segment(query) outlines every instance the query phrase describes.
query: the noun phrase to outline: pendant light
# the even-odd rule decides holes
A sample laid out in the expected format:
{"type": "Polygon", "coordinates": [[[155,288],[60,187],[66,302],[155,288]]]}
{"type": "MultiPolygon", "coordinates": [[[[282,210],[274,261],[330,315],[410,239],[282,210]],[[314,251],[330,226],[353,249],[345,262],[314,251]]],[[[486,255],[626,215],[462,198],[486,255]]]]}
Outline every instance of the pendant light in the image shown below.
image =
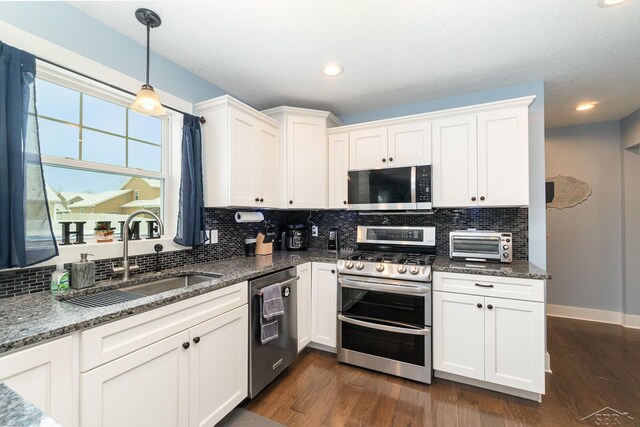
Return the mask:
{"type": "Polygon", "coordinates": [[[136,99],[130,107],[132,110],[142,114],[157,116],[166,114],[166,110],[161,104],[158,96],[155,92],[153,87],[149,83],[150,40],[150,29],[155,28],[161,25],[161,20],[158,14],[151,10],[144,8],[140,8],[136,10],[135,15],[139,22],[146,26],[147,34],[146,59],[146,82],[137,94],[136,99]]]}

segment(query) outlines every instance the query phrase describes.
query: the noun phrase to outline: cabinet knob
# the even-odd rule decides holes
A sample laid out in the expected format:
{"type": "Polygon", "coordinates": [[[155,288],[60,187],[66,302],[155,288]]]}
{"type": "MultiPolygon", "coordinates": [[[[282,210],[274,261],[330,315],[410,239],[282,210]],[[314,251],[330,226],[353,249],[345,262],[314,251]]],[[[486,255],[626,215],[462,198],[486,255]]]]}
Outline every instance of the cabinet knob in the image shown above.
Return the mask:
{"type": "Polygon", "coordinates": [[[475,197],[471,197],[471,201],[476,201],[476,197],[474,196],[475,197]]]}
{"type": "Polygon", "coordinates": [[[347,201],[343,201],[343,204],[346,205],[347,205],[347,201]]]}
{"type": "Polygon", "coordinates": [[[201,337],[197,336],[193,338],[193,341],[196,345],[197,344],[200,342],[200,338],[201,337]]]}
{"type": "Polygon", "coordinates": [[[257,196],[255,199],[256,202],[259,202],[259,198],[257,196]]]}
{"type": "Polygon", "coordinates": [[[482,201],[486,200],[485,199],[485,196],[481,196],[480,199],[482,201]]]}
{"type": "Polygon", "coordinates": [[[190,347],[190,343],[188,342],[184,342],[182,345],[182,346],[184,349],[188,349],[190,347]]]}
{"type": "Polygon", "coordinates": [[[484,307],[483,306],[481,303],[477,303],[477,307],[480,308],[484,307]]]}
{"type": "Polygon", "coordinates": [[[492,308],[494,307],[490,304],[486,307],[490,310],[494,309],[492,308]]]}
{"type": "Polygon", "coordinates": [[[289,200],[289,204],[293,204],[293,200],[289,200]]]}
{"type": "Polygon", "coordinates": [[[260,202],[264,202],[264,199],[262,198],[259,199],[260,202]]]}
{"type": "Polygon", "coordinates": [[[386,163],[387,159],[385,158],[383,158],[382,161],[384,163],[386,163]]]}
{"type": "Polygon", "coordinates": [[[393,160],[393,159],[391,156],[389,159],[389,162],[392,162],[393,160]]]}
{"type": "Polygon", "coordinates": [[[331,271],[332,274],[335,274],[335,270],[333,268],[331,271]]]}

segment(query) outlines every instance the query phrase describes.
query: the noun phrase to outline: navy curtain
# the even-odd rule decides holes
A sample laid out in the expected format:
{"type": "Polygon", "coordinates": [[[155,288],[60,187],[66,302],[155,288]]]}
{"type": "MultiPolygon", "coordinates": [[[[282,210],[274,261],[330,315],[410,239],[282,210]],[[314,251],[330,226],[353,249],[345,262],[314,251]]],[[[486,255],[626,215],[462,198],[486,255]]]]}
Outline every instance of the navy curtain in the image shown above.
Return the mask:
{"type": "Polygon", "coordinates": [[[174,241],[183,246],[195,247],[204,243],[204,232],[205,228],[203,192],[202,157],[201,127],[198,118],[184,113],[183,121],[182,166],[177,233],[174,241]]]}
{"type": "Polygon", "coordinates": [[[41,162],[35,101],[35,56],[0,42],[0,268],[23,267],[38,263],[58,255],[58,250],[52,227],[41,162]]]}

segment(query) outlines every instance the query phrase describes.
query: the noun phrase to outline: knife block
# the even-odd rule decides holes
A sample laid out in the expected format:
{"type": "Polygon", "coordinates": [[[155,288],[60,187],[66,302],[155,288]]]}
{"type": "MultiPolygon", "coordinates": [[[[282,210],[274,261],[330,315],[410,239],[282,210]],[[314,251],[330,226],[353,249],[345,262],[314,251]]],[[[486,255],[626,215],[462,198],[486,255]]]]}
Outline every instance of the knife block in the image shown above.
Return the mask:
{"type": "Polygon", "coordinates": [[[256,238],[256,254],[259,255],[268,255],[272,254],[273,250],[273,243],[264,243],[265,237],[264,233],[259,233],[256,238]]]}

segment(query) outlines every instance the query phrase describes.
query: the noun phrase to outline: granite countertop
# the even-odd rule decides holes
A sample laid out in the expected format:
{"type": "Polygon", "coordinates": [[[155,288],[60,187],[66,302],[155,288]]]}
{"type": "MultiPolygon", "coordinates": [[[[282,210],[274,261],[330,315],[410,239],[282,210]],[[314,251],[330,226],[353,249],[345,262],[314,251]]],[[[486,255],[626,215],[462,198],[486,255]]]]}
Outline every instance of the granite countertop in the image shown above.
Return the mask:
{"type": "Polygon", "coordinates": [[[3,383],[0,383],[0,426],[23,427],[31,426],[46,427],[60,427],[60,424],[55,421],[26,400],[3,383]]]}
{"type": "Polygon", "coordinates": [[[0,354],[46,340],[54,338],[140,313],[181,300],[202,294],[282,269],[308,262],[336,262],[336,254],[327,251],[315,250],[296,252],[277,252],[272,255],[251,257],[239,257],[165,270],[159,273],[151,273],[135,275],[127,282],[117,279],[102,281],[92,288],[80,290],[72,290],[55,296],[47,292],[0,300],[0,354]],[[222,277],[213,277],[210,281],[106,307],[84,308],[63,301],[74,296],[120,288],[155,280],[189,274],[207,275],[222,274],[222,277]]]}
{"type": "Polygon", "coordinates": [[[471,274],[499,276],[530,279],[547,280],[552,278],[546,271],[527,261],[517,260],[510,263],[495,263],[473,262],[452,260],[448,257],[438,256],[433,265],[433,271],[448,272],[471,274]]]}

